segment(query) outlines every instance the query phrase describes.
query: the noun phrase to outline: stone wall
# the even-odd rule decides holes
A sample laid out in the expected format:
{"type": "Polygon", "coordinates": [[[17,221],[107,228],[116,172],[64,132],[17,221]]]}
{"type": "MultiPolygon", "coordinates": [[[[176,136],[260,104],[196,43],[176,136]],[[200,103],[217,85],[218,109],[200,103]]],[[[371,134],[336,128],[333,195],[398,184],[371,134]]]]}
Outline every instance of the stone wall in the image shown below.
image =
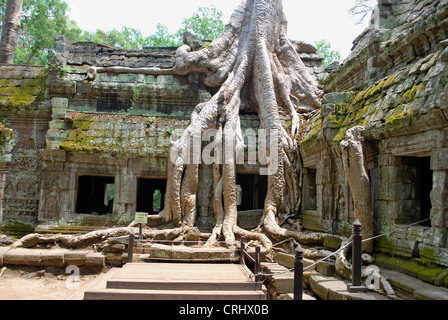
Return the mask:
{"type": "Polygon", "coordinates": [[[407,1],[399,0],[379,0],[378,5],[371,18],[369,27],[354,41],[354,46],[351,54],[336,71],[329,76],[326,86],[329,92],[338,92],[365,87],[401,69],[408,64],[414,63],[432,53],[437,52],[439,43],[446,39],[446,27],[448,23],[446,10],[447,4],[444,0],[411,0],[407,1]]]}
{"type": "Polygon", "coordinates": [[[42,159],[39,151],[45,147],[45,137],[50,117],[50,108],[45,98],[47,72],[42,67],[20,66],[0,66],[0,121],[10,130],[9,141],[5,141],[6,145],[2,145],[2,162],[0,166],[0,171],[2,178],[0,182],[0,218],[2,230],[19,234],[32,231],[36,223],[39,205],[39,195],[42,159]]]}
{"type": "Polygon", "coordinates": [[[313,117],[301,146],[305,167],[316,171],[316,187],[318,191],[316,197],[317,207],[315,211],[304,212],[305,227],[344,234],[350,233],[353,214],[351,197],[340,157],[340,144],[349,128],[359,125],[366,128],[365,150],[371,183],[372,213],[374,217],[376,235],[394,231],[376,242],[376,250],[403,257],[417,259],[448,266],[447,222],[446,181],[448,172],[445,162],[448,126],[446,87],[448,83],[448,53],[446,37],[448,26],[444,21],[448,15],[448,7],[445,1],[380,1],[370,28],[361,35],[351,56],[335,71],[328,78],[322,110],[313,117]],[[428,218],[424,223],[417,223],[428,218]]]}

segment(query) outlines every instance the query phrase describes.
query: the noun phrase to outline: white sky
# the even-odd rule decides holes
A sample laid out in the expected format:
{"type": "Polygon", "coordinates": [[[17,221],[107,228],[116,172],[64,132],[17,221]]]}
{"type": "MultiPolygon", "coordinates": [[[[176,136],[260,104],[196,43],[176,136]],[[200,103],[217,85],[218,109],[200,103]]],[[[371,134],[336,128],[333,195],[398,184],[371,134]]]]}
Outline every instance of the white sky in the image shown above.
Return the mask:
{"type": "MultiPolygon", "coordinates": [[[[224,24],[228,22],[233,11],[243,0],[112,0],[64,0],[71,7],[71,16],[83,30],[93,31],[97,29],[108,30],[115,28],[120,29],[124,26],[140,29],[145,36],[155,32],[156,23],[161,23],[167,26],[170,33],[176,32],[181,26],[182,19],[189,17],[201,6],[209,7],[214,6],[224,13],[224,24]]],[[[288,20],[288,33],[290,38],[307,42],[314,45],[316,41],[324,39],[330,42],[333,49],[340,51],[343,61],[351,51],[353,40],[365,29],[365,25],[356,25],[356,20],[348,15],[348,10],[356,0],[283,0],[283,7],[288,20]]]]}

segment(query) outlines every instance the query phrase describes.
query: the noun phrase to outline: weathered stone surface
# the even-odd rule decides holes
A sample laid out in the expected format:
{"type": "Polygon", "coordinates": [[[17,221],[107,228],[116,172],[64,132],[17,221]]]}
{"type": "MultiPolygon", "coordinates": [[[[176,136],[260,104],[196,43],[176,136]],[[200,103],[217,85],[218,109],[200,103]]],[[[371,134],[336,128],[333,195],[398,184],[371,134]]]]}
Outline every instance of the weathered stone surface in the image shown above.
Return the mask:
{"type": "Polygon", "coordinates": [[[69,250],[65,249],[54,249],[50,250],[47,250],[41,257],[42,262],[42,266],[46,266],[65,267],[66,265],[65,260],[65,256],[69,250]]]}
{"type": "Polygon", "coordinates": [[[347,290],[347,283],[337,278],[321,275],[312,274],[309,278],[309,282],[313,292],[318,295],[321,299],[326,300],[389,300],[384,296],[373,292],[361,293],[349,293],[347,290]]]}
{"type": "Polygon", "coordinates": [[[324,247],[326,250],[335,251],[339,249],[341,245],[342,241],[343,240],[339,237],[335,236],[330,236],[325,237],[324,244],[323,242],[324,247]]]}
{"type": "Polygon", "coordinates": [[[3,266],[4,255],[11,249],[8,247],[0,247],[0,266],[3,266]]]}
{"type": "Polygon", "coordinates": [[[3,265],[15,265],[34,266],[38,266],[38,267],[42,266],[42,255],[45,254],[46,250],[38,249],[34,249],[16,248],[10,250],[3,255],[3,265]]]}
{"type": "Polygon", "coordinates": [[[105,265],[105,256],[101,253],[90,253],[86,255],[85,265],[89,267],[104,267],[105,265]]]}
{"type": "Polygon", "coordinates": [[[75,250],[71,250],[67,252],[66,252],[64,256],[66,265],[71,265],[80,266],[85,264],[86,258],[89,253],[88,251],[75,250]]]}
{"type": "MultiPolygon", "coordinates": [[[[395,228],[399,230],[376,242],[379,251],[407,258],[419,257],[426,262],[448,267],[448,260],[439,248],[446,248],[447,217],[446,187],[447,164],[444,156],[447,145],[447,116],[446,80],[448,69],[445,59],[448,53],[445,34],[448,25],[436,23],[439,14],[444,15],[438,8],[443,1],[438,0],[422,1],[410,0],[380,4],[370,26],[355,42],[354,50],[344,63],[334,70],[325,83],[327,95],[322,110],[312,117],[304,138],[300,145],[304,164],[307,170],[315,171],[314,176],[305,170],[304,189],[316,190],[313,196],[315,204],[303,213],[303,224],[305,228],[350,236],[353,218],[352,195],[347,185],[344,171],[339,160],[341,142],[350,128],[358,125],[366,128],[365,152],[372,190],[372,212],[378,227],[378,233],[387,232],[395,228]],[[433,175],[426,187],[423,182],[428,175],[433,175]],[[429,218],[422,227],[416,223],[429,218]],[[422,23],[422,15],[429,23],[422,23]],[[429,39],[422,35],[431,34],[429,39]]],[[[434,275],[421,273],[420,277],[435,282],[434,275]]]]}
{"type": "Polygon", "coordinates": [[[409,300],[448,300],[448,289],[444,288],[439,288],[431,285],[415,278],[396,271],[383,269],[381,272],[388,280],[394,289],[398,297],[409,300]]]}
{"type": "Polygon", "coordinates": [[[335,263],[334,262],[330,262],[324,261],[317,264],[316,268],[317,269],[315,270],[324,275],[331,276],[335,275],[336,273],[335,263]]]}
{"type": "Polygon", "coordinates": [[[191,228],[186,235],[185,238],[186,241],[199,241],[201,237],[201,233],[199,229],[195,227],[196,228],[191,228]]]}

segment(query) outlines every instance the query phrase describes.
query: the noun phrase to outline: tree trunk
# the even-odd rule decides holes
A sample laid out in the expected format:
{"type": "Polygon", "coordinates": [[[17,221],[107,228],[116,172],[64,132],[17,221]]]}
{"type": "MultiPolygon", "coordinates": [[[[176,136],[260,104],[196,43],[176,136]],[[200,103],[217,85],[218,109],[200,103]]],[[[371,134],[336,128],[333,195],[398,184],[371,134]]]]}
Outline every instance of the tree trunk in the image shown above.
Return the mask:
{"type": "MultiPolygon", "coordinates": [[[[354,203],[354,217],[360,220],[362,227],[363,240],[373,237],[373,219],[371,210],[370,187],[370,180],[368,175],[363,146],[363,134],[365,131],[365,127],[358,126],[348,130],[345,139],[340,143],[342,150],[342,157],[345,173],[351,190],[354,203]]],[[[363,242],[364,250],[370,253],[373,249],[373,241],[363,242]]]]}
{"type": "Polygon", "coordinates": [[[0,50],[0,64],[13,64],[14,62],[15,53],[20,29],[20,24],[22,9],[23,0],[8,0],[7,2],[4,19],[3,20],[3,28],[1,37],[0,50]]]}
{"type": "MultiPolygon", "coordinates": [[[[203,72],[206,76],[204,82],[207,86],[220,88],[210,101],[198,105],[192,113],[190,125],[179,139],[171,144],[165,208],[159,215],[150,218],[151,222],[175,222],[179,225],[193,226],[196,221],[196,196],[200,166],[190,161],[203,151],[192,139],[211,129],[216,131],[215,143],[223,144],[223,157],[214,162],[213,177],[213,200],[216,224],[209,242],[212,246],[221,235],[230,247],[234,244],[236,235],[258,240],[268,248],[272,246],[271,240],[259,232],[263,227],[271,238],[281,240],[287,237],[293,237],[299,240],[307,240],[307,235],[285,230],[279,226],[277,219],[280,211],[296,213],[300,200],[297,136],[300,122],[300,114],[319,109],[321,92],[315,80],[311,77],[287,36],[287,22],[283,12],[281,0],[246,0],[234,12],[222,35],[208,47],[195,52],[187,45],[178,48],[173,73],[186,75],[191,72],[203,72]],[[252,109],[258,113],[262,129],[266,130],[266,143],[263,147],[269,161],[268,180],[268,189],[265,201],[263,220],[255,233],[237,227],[236,180],[236,165],[244,149],[244,143],[239,114],[241,107],[252,109]],[[292,129],[289,133],[283,128],[280,119],[280,113],[289,114],[292,121],[292,129]]],[[[312,234],[311,241],[322,238],[312,234]]]]}

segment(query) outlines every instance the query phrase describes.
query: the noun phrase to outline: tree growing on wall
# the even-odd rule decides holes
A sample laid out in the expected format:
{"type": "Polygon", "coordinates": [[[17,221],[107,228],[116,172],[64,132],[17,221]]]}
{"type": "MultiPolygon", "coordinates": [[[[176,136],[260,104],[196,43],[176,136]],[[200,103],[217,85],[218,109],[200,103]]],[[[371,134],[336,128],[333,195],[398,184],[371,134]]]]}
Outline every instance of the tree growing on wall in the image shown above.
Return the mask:
{"type": "Polygon", "coordinates": [[[301,113],[307,113],[320,108],[320,91],[316,82],[310,75],[287,36],[287,23],[280,0],[246,0],[235,10],[222,35],[208,47],[195,52],[185,45],[177,50],[174,72],[178,74],[187,74],[191,72],[203,72],[206,76],[204,82],[207,86],[220,88],[208,102],[200,103],[193,111],[190,124],[178,140],[173,142],[170,152],[165,208],[159,215],[150,217],[153,223],[173,223],[188,230],[196,224],[196,201],[201,165],[187,159],[193,159],[203,149],[196,150],[191,137],[200,136],[208,130],[216,130],[215,144],[231,145],[230,152],[224,152],[222,161],[213,163],[213,194],[216,225],[209,240],[209,245],[221,237],[230,245],[234,243],[236,235],[259,240],[269,249],[272,244],[262,229],[273,239],[277,240],[292,237],[300,241],[305,235],[298,232],[289,231],[279,226],[277,219],[280,211],[285,210],[290,202],[293,207],[298,201],[287,202],[299,194],[297,179],[297,133],[300,125],[301,113]],[[241,229],[237,224],[236,163],[244,147],[239,112],[244,107],[248,107],[257,112],[263,129],[267,131],[265,151],[274,160],[271,164],[275,169],[269,173],[267,195],[265,199],[263,218],[257,231],[251,232],[241,229]],[[289,132],[281,125],[280,112],[289,114],[293,126],[289,132]]]}
{"type": "MultiPolygon", "coordinates": [[[[371,210],[370,187],[370,179],[368,173],[364,148],[364,136],[365,128],[361,126],[357,126],[347,131],[345,139],[340,143],[342,151],[342,157],[344,169],[349,184],[353,199],[354,205],[354,216],[361,221],[362,229],[363,239],[367,239],[373,237],[373,219],[371,210]]],[[[373,242],[368,240],[364,245],[365,250],[369,252],[373,251],[373,242]]]]}
{"type": "Polygon", "coordinates": [[[3,18],[0,48],[0,64],[13,64],[17,45],[18,37],[20,29],[20,23],[22,11],[23,0],[7,0],[6,7],[3,18]]]}
{"type": "MultiPolygon", "coordinates": [[[[148,216],[150,226],[162,225],[173,228],[147,229],[143,236],[172,239],[185,237],[190,230],[196,226],[199,176],[204,167],[201,161],[195,161],[206,151],[201,141],[205,134],[214,132],[213,146],[222,146],[223,153],[213,152],[212,171],[212,192],[215,225],[206,245],[214,246],[218,240],[224,240],[229,247],[233,247],[238,236],[244,236],[248,239],[257,240],[270,251],[273,242],[291,238],[310,244],[323,242],[323,234],[294,231],[282,227],[278,220],[280,213],[297,213],[300,205],[300,194],[299,171],[301,167],[298,146],[303,115],[320,109],[322,92],[297,53],[287,34],[287,23],[280,0],[246,0],[239,5],[232,15],[221,36],[203,49],[195,51],[187,44],[177,49],[173,69],[114,67],[91,67],[87,73],[94,75],[101,72],[139,72],[156,75],[170,74],[185,75],[195,72],[204,74],[204,84],[216,92],[208,101],[197,104],[192,113],[190,124],[177,140],[172,141],[167,164],[167,185],[163,210],[158,215],[148,216]],[[260,120],[260,132],[265,132],[265,137],[259,140],[259,163],[268,164],[260,173],[268,175],[267,192],[264,202],[264,212],[258,228],[252,231],[244,230],[237,225],[237,196],[236,183],[237,165],[244,155],[244,141],[239,112],[249,109],[257,113],[260,120]],[[284,127],[281,120],[283,116],[288,117],[290,125],[284,127]]],[[[95,231],[82,236],[56,237],[68,247],[76,247],[101,241],[110,236],[120,236],[135,232],[136,228],[129,227],[95,231]]],[[[37,234],[29,236],[28,241],[56,241],[37,234]]]]}

